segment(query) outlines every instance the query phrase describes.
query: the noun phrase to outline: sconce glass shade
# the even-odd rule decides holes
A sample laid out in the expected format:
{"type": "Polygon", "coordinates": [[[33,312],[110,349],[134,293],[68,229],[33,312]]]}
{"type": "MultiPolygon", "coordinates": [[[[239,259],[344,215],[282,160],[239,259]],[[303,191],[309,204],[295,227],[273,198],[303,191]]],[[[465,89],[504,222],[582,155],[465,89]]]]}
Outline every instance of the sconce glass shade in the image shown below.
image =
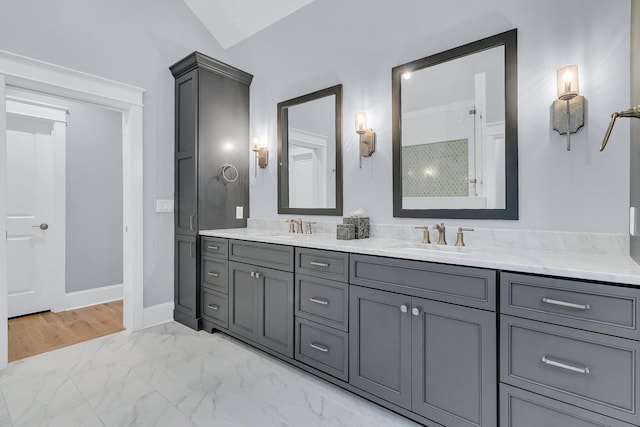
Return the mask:
{"type": "Polygon", "coordinates": [[[256,136],[253,136],[252,141],[252,151],[258,151],[260,148],[260,137],[256,136]]]}
{"type": "Polygon", "coordinates": [[[364,134],[367,130],[368,129],[367,125],[367,121],[366,112],[357,112],[355,116],[356,132],[358,134],[364,134]]]}
{"type": "Polygon", "coordinates": [[[572,65],[567,65],[562,67],[557,70],[557,90],[558,98],[562,100],[568,100],[573,98],[579,94],[579,89],[578,66],[574,64],[572,65]]]}

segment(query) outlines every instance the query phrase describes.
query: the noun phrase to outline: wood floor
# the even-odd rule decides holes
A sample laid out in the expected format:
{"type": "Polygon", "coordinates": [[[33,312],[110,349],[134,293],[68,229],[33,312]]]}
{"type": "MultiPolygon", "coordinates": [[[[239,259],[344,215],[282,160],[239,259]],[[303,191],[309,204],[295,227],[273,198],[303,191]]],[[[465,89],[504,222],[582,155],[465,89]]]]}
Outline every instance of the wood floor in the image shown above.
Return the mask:
{"type": "Polygon", "coordinates": [[[45,312],[8,319],[8,338],[9,362],[21,359],[123,330],[122,317],[122,300],[58,313],[45,312]]]}

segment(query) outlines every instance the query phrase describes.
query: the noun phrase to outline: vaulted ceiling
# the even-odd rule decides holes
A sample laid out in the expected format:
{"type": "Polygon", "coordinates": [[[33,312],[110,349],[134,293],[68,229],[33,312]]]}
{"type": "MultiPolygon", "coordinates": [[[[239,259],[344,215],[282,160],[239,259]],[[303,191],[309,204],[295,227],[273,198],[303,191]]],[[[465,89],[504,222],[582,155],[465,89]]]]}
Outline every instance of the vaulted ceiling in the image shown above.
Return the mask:
{"type": "Polygon", "coordinates": [[[184,0],[187,5],[215,38],[224,49],[231,47],[310,3],[315,0],[184,0]]]}

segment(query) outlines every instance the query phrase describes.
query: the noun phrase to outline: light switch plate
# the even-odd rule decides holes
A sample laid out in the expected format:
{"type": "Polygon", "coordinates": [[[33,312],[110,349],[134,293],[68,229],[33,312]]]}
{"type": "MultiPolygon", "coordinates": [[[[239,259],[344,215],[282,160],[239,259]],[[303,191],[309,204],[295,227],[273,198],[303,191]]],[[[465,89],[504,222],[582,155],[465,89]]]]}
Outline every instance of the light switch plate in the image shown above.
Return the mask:
{"type": "Polygon", "coordinates": [[[630,225],[629,232],[631,236],[637,236],[637,232],[639,231],[637,221],[638,220],[637,211],[636,207],[630,207],[630,225]]]}
{"type": "Polygon", "coordinates": [[[236,219],[243,219],[243,206],[236,206],[236,219]]]}
{"type": "Polygon", "coordinates": [[[172,200],[156,200],[156,212],[159,213],[173,213],[174,211],[174,201],[172,200]]]}

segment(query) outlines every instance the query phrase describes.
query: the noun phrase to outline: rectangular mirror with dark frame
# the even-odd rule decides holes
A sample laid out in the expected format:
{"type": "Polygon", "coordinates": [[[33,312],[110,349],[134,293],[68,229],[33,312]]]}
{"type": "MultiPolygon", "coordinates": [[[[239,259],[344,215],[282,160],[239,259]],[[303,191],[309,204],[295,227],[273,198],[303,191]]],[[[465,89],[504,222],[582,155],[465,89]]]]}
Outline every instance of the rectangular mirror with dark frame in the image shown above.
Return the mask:
{"type": "Polygon", "coordinates": [[[309,215],[342,215],[342,85],[338,85],[282,102],[277,104],[278,162],[278,213],[309,215]]]}
{"type": "Polygon", "coordinates": [[[477,219],[518,219],[517,38],[517,29],[506,32],[395,67],[392,72],[393,217],[477,219]]]}

